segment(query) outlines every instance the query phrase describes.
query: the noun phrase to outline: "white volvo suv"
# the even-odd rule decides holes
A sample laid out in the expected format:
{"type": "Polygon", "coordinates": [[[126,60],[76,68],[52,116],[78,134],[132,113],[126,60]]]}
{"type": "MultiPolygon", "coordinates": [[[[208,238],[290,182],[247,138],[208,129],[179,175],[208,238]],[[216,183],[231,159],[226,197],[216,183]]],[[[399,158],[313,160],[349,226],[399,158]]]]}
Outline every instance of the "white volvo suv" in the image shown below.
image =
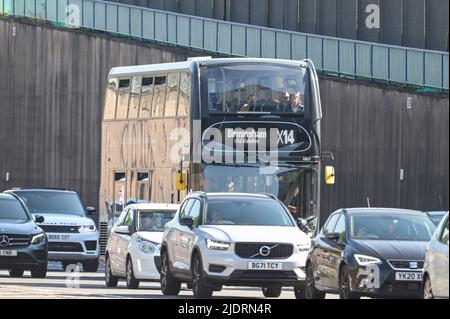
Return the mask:
{"type": "Polygon", "coordinates": [[[99,233],[93,220],[89,217],[95,213],[95,209],[91,207],[84,209],[77,193],[71,191],[44,189],[13,189],[5,193],[13,193],[20,197],[34,216],[43,216],[45,221],[37,225],[44,230],[48,238],[48,260],[56,261],[60,261],[65,271],[69,265],[81,262],[83,266],[83,271],[88,272],[97,272],[99,264],[99,233]]]}
{"type": "Polygon", "coordinates": [[[261,287],[265,297],[280,297],[282,287],[294,287],[298,297],[306,282],[304,269],[311,242],[310,238],[297,227],[296,222],[283,204],[273,196],[269,195],[230,193],[203,193],[197,192],[190,195],[185,199],[173,220],[166,224],[161,249],[161,288],[164,295],[178,295],[182,283],[187,283],[197,298],[210,298],[214,292],[221,290],[223,286],[250,286],[261,287]]]}
{"type": "Polygon", "coordinates": [[[176,204],[160,204],[148,203],[146,204],[135,204],[127,206],[122,212],[113,228],[106,247],[105,276],[106,286],[111,287],[117,286],[119,278],[125,278],[127,287],[131,289],[137,289],[141,281],[159,281],[160,277],[160,246],[163,235],[164,225],[172,219],[180,206],[176,204]]]}

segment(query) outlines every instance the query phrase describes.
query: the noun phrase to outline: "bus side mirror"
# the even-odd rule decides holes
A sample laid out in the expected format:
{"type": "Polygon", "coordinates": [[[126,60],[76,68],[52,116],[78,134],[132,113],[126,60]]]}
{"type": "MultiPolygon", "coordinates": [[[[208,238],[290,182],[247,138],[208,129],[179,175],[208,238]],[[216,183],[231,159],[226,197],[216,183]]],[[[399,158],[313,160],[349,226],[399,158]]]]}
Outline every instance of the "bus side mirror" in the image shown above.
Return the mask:
{"type": "Polygon", "coordinates": [[[180,191],[186,190],[187,186],[187,175],[186,173],[178,172],[176,176],[176,188],[179,192],[180,191]]]}
{"type": "Polygon", "coordinates": [[[332,166],[326,166],[325,169],[325,182],[327,185],[331,185],[335,184],[335,168],[332,166]]]}

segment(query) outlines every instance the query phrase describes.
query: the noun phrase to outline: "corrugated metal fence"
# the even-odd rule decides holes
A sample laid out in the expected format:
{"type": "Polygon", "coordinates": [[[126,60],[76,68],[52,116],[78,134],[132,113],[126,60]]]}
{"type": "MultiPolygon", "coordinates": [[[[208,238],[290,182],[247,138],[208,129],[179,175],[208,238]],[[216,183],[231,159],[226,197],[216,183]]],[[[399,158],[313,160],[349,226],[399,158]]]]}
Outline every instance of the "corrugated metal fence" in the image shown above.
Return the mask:
{"type": "Polygon", "coordinates": [[[220,55],[294,59],[311,58],[319,70],[334,75],[368,79],[435,89],[447,92],[449,87],[449,54],[445,52],[402,47],[294,32],[223,21],[110,2],[91,0],[0,0],[0,14],[41,19],[59,24],[65,27],[93,29],[174,46],[220,55]]]}

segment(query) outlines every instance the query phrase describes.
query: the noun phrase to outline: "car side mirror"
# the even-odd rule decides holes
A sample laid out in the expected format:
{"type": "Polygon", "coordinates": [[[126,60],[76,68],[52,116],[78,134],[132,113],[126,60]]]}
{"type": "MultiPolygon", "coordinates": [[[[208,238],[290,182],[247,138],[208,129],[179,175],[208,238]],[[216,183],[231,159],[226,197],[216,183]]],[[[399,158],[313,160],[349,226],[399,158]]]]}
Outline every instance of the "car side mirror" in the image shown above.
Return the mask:
{"type": "Polygon", "coordinates": [[[38,223],[42,223],[46,220],[45,219],[43,216],[37,215],[34,217],[35,222],[38,223]]]}
{"type": "Polygon", "coordinates": [[[340,233],[329,233],[325,235],[326,238],[330,240],[336,241],[339,240],[340,237],[340,233]]]}
{"type": "Polygon", "coordinates": [[[130,230],[129,226],[123,225],[125,226],[121,226],[115,227],[114,232],[118,234],[128,235],[130,234],[130,230]]]}
{"type": "Polygon", "coordinates": [[[180,221],[180,225],[185,226],[191,228],[193,227],[194,223],[194,219],[191,217],[182,217],[180,221]]]}
{"type": "Polygon", "coordinates": [[[96,209],[93,207],[87,207],[86,210],[86,214],[87,216],[91,216],[95,214],[96,213],[96,209]]]}

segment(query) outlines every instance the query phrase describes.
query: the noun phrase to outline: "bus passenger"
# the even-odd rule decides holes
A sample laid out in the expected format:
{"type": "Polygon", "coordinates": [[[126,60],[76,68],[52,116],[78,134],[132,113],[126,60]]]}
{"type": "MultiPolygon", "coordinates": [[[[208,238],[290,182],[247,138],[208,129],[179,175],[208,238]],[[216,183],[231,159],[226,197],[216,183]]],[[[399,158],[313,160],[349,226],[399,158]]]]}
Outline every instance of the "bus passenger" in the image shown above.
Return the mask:
{"type": "Polygon", "coordinates": [[[292,93],[290,96],[290,102],[291,108],[293,113],[304,113],[304,106],[302,105],[301,96],[299,93],[292,93]]]}
{"type": "Polygon", "coordinates": [[[287,112],[291,112],[291,110],[289,100],[290,96],[288,92],[282,92],[279,101],[279,112],[283,113],[287,112]]]}
{"type": "Polygon", "coordinates": [[[254,111],[256,104],[256,96],[252,94],[250,95],[249,95],[247,99],[247,103],[242,106],[240,110],[240,112],[250,112],[254,111]]]}

